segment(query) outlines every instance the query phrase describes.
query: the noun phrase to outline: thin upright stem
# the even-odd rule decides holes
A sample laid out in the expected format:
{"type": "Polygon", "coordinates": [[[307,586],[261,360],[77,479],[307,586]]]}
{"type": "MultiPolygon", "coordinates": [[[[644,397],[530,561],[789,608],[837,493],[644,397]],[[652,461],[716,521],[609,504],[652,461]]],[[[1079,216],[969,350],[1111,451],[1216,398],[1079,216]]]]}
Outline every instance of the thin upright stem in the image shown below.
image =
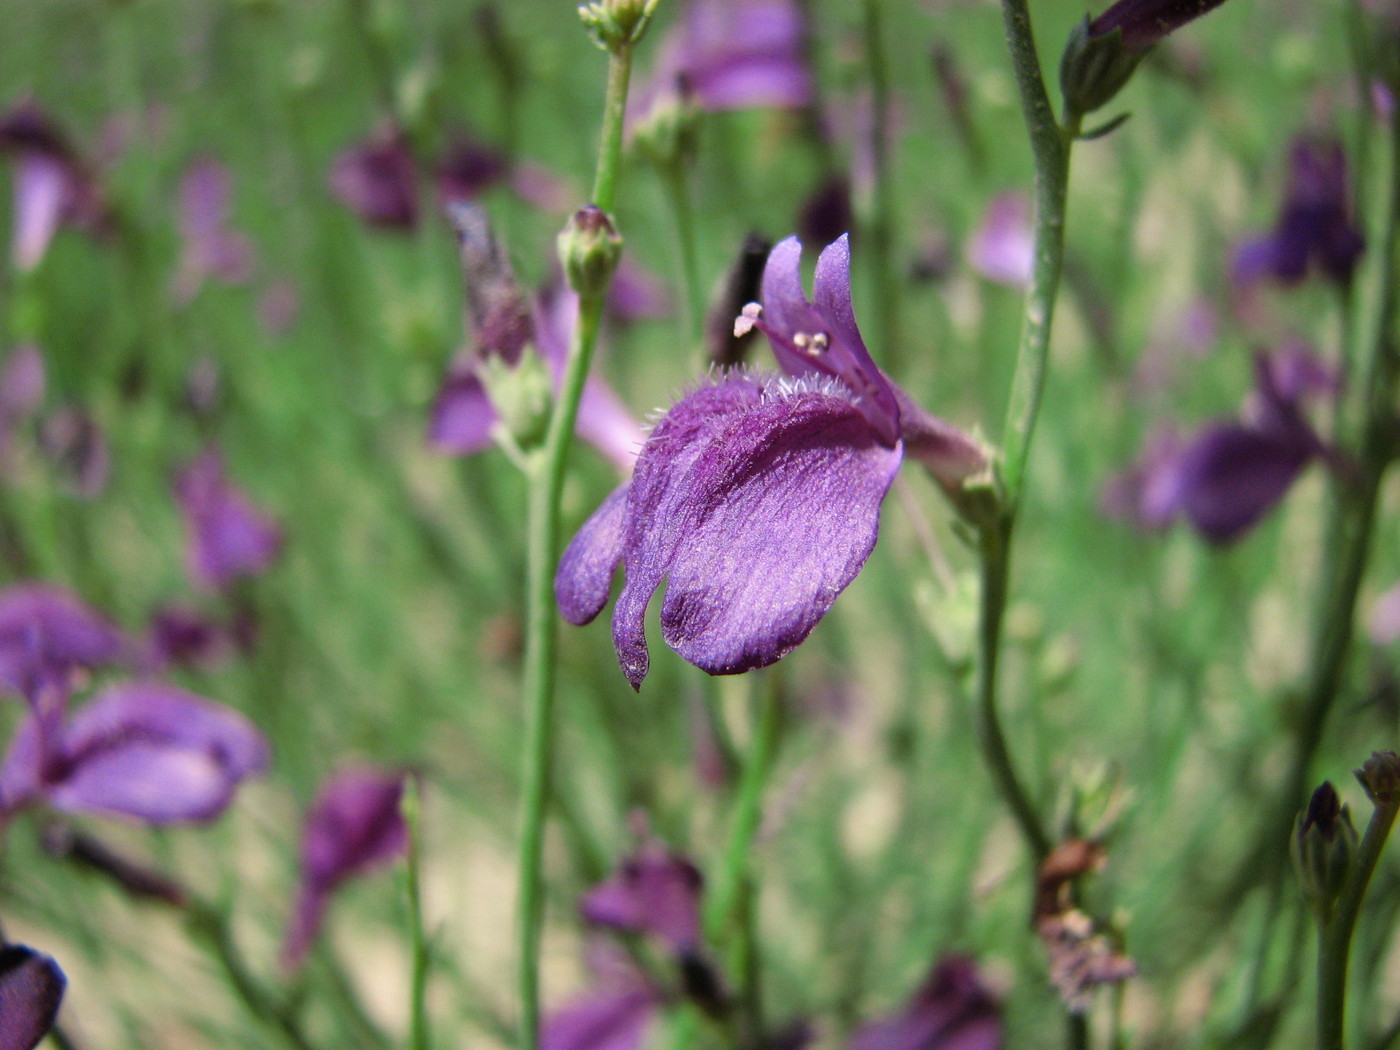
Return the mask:
{"type": "MultiPolygon", "coordinates": [[[[560,506],[578,408],[598,337],[605,292],[601,289],[580,295],[579,311],[561,388],[553,406],[545,444],[531,459],[527,473],[528,495],[524,692],[528,722],[525,742],[519,876],[519,991],[521,1003],[520,1040],[521,1050],[537,1050],[539,1031],[539,959],[544,907],[542,859],[545,823],[550,797],[553,715],[556,682],[557,620],[553,590],[553,576],[560,548],[560,506]]],[[[614,206],[621,162],[623,118],[630,75],[631,47],[611,51],[602,132],[592,202],[606,213],[614,206]]]]}
{"type": "Polygon", "coordinates": [[[872,260],[874,297],[879,323],[878,335],[887,361],[892,365],[898,362],[902,344],[898,325],[900,288],[894,249],[894,200],[889,151],[890,92],[888,71],[883,44],[881,0],[864,0],[863,36],[866,59],[871,89],[870,151],[873,181],[868,214],[862,231],[872,249],[862,254],[872,260]]]}
{"type": "Polygon", "coordinates": [[[681,322],[686,343],[698,345],[705,304],[699,271],[694,213],[691,203],[689,180],[684,162],[677,162],[661,165],[659,170],[671,207],[675,224],[681,285],[684,293],[681,322]]]}
{"type": "Polygon", "coordinates": [[[408,842],[406,872],[406,892],[409,915],[411,964],[410,995],[410,1050],[429,1050],[431,1043],[426,1006],[426,995],[430,956],[424,926],[421,891],[421,799],[417,781],[410,776],[405,782],[402,809],[408,831],[408,842]]]}

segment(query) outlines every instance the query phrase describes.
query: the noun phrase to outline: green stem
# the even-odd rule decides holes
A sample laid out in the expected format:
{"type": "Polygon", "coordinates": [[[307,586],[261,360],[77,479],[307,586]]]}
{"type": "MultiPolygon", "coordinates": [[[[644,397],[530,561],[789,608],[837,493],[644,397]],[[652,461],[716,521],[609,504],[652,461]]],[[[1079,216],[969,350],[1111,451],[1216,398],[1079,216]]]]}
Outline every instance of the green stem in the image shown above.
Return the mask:
{"type": "MultiPolygon", "coordinates": [[[[560,504],[580,399],[596,345],[603,305],[603,291],[580,295],[579,312],[562,386],[552,411],[544,447],[532,457],[527,473],[528,499],[526,593],[526,645],[524,659],[524,694],[528,720],[524,759],[519,878],[519,992],[521,1001],[520,1044],[522,1050],[536,1050],[539,1032],[539,961],[544,905],[542,861],[546,813],[549,805],[554,696],[556,681],[557,619],[553,589],[553,576],[560,548],[560,504]]],[[[630,75],[631,47],[611,52],[602,133],[592,202],[606,213],[613,208],[621,162],[623,118],[630,75]]]]}
{"type": "Polygon", "coordinates": [[[868,217],[864,231],[872,250],[862,254],[873,261],[872,273],[879,326],[878,335],[887,365],[894,367],[901,344],[898,321],[901,289],[894,249],[894,202],[889,160],[890,91],[888,70],[882,40],[880,0],[865,0],[863,34],[871,94],[871,153],[873,161],[873,184],[868,217]]]}
{"type": "Polygon", "coordinates": [[[677,238],[678,262],[684,296],[682,315],[683,338],[687,344],[699,345],[700,327],[705,311],[704,294],[701,285],[697,256],[694,215],[691,205],[689,180],[684,162],[661,165],[659,170],[673,213],[677,238]]]}
{"type": "Polygon", "coordinates": [[[1352,869],[1328,922],[1324,926],[1319,939],[1318,978],[1317,1050],[1343,1050],[1347,976],[1351,943],[1362,902],[1400,807],[1400,799],[1375,806],[1357,852],[1352,869]]]}
{"type": "Polygon", "coordinates": [[[408,831],[408,842],[406,872],[406,885],[409,915],[411,964],[410,999],[410,1050],[429,1050],[431,1043],[426,1007],[426,992],[430,958],[424,927],[421,892],[421,798],[416,779],[410,776],[405,782],[401,806],[408,831]]]}
{"type": "Polygon", "coordinates": [[[1000,792],[1011,811],[1021,833],[1037,864],[1049,853],[1051,845],[1040,816],[1021,783],[1007,745],[998,710],[998,672],[1001,629],[1007,602],[1012,521],[1009,516],[1004,522],[987,527],[981,534],[981,583],[979,629],[979,662],[976,727],[980,746],[1000,792]]]}

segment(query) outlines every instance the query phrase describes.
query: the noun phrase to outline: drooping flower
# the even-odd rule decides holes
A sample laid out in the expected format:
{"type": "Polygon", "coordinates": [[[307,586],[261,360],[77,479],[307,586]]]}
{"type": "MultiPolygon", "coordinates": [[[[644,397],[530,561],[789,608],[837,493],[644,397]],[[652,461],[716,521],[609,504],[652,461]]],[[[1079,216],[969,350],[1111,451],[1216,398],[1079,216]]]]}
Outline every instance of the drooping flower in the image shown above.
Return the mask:
{"type": "Polygon", "coordinates": [[[649,839],[631,856],[625,859],[614,874],[584,895],[579,906],[583,917],[594,924],[628,932],[650,934],[664,942],[678,955],[693,954],[699,948],[701,927],[699,908],[703,879],[698,869],[686,858],[669,850],[659,841],[649,839]]]}
{"type": "Polygon", "coordinates": [[[405,773],[357,765],[336,772],[324,783],[305,818],[301,842],[301,878],[294,910],[282,951],[282,964],[290,970],[301,964],[319,932],[333,892],[347,880],[395,860],[408,850],[408,829],[400,808],[404,789],[405,773]]]}
{"type": "Polygon", "coordinates": [[[939,962],[927,979],[904,1008],[892,1016],[863,1026],[851,1038],[848,1050],[1000,1050],[1002,1045],[1000,1006],[982,981],[972,960],[959,956],[950,956],[939,962]]]}
{"type": "Polygon", "coordinates": [[[228,284],[241,284],[251,277],[254,260],[251,242],[245,235],[229,228],[230,177],[226,168],[211,157],[202,157],[193,162],[182,177],[179,188],[179,211],[183,250],[174,284],[175,298],[181,302],[189,302],[209,278],[228,284]]]}
{"type": "Polygon", "coordinates": [[[65,975],[52,958],[25,946],[0,942],[0,1050],[33,1050],[54,1025],[66,986],[65,975]]]}
{"type": "Polygon", "coordinates": [[[419,220],[417,174],[413,154],[404,135],[396,128],[388,127],[366,140],[350,145],[338,154],[333,163],[330,175],[330,184],[333,194],[370,226],[386,229],[413,229],[419,220]]]}
{"type": "Polygon", "coordinates": [[[1122,30],[1122,46],[1126,52],[1141,53],[1150,49],[1175,30],[1203,15],[1221,4],[1225,0],[1119,0],[1090,22],[1090,37],[1104,37],[1116,30],[1122,30]]]}
{"type": "Polygon", "coordinates": [[[799,108],[808,104],[812,95],[812,77],[805,58],[806,30],[801,8],[794,0],[691,0],[659,47],[657,63],[649,79],[635,93],[629,109],[629,124],[684,96],[705,112],[755,108],[799,108]]]}
{"type": "Polygon", "coordinates": [[[1313,267],[1338,284],[1346,285],[1365,247],[1364,238],[1352,220],[1346,159],[1339,142],[1328,138],[1315,139],[1299,138],[1290,147],[1288,185],[1276,225],[1269,235],[1247,241],[1236,250],[1233,269],[1236,282],[1247,285],[1268,277],[1284,285],[1298,284],[1313,267]]]}
{"type": "Polygon", "coordinates": [[[174,484],[175,496],[187,529],[186,569],[195,584],[215,590],[225,590],[241,577],[259,574],[267,568],[280,552],[283,539],[281,530],[271,518],[252,504],[228,479],[222,455],[210,446],[178,474],[174,484]]]}
{"type": "Polygon", "coordinates": [[[1149,528],[1161,528],[1181,514],[1211,543],[1225,545],[1240,538],[1279,502],[1311,459],[1329,454],[1303,413],[1303,402],[1308,394],[1334,389],[1335,379],[1302,347],[1256,359],[1256,387],[1249,413],[1241,419],[1220,421],[1203,429],[1189,442],[1165,431],[1158,434],[1136,466],[1108,483],[1102,496],[1105,510],[1149,528]]]}
{"type": "Polygon", "coordinates": [[[42,583],[22,583],[0,592],[0,687],[17,693],[36,705],[42,693],[51,689],[60,697],[66,697],[73,685],[76,672],[120,663],[131,657],[131,645],[121,631],[69,592],[42,583]]]}
{"type": "MultiPolygon", "coordinates": [[[[471,455],[490,447],[500,414],[487,391],[483,373],[493,359],[513,370],[520,365],[526,346],[531,346],[548,367],[555,391],[562,384],[570,340],[578,316],[578,296],[562,284],[557,284],[532,305],[515,277],[504,250],[494,236],[484,212],[472,205],[459,205],[452,209],[466,281],[467,319],[471,348],[454,362],[432,406],[428,430],[429,446],[446,454],[471,455]]],[[[577,433],[625,471],[629,469],[644,439],[640,429],[615,394],[597,378],[587,381],[578,413],[577,433]]]]}
{"type": "Polygon", "coordinates": [[[1022,193],[1010,192],[997,195],[988,205],[984,218],[966,246],[968,262],[982,276],[994,282],[1016,288],[1024,288],[1030,281],[1034,258],[1034,240],[1031,225],[1031,207],[1029,199],[1022,193]]]}
{"type": "Polygon", "coordinates": [[[17,269],[27,272],[39,264],[59,226],[65,223],[92,231],[101,227],[106,218],[94,181],[51,119],[33,101],[22,101],[0,118],[0,152],[13,156],[13,205],[12,260],[17,269]]]}
{"type": "Polygon", "coordinates": [[[767,335],[784,377],[730,372],[681,399],[656,426],[639,455],[632,480],[612,494],[569,544],[556,574],[556,595],[564,619],[583,625],[603,610],[616,566],[625,565],[625,583],[614,611],[613,636],[620,664],[636,689],[650,666],[643,620],[653,593],[668,579],[661,617],[664,638],[682,657],[712,674],[738,673],[773,663],[803,641],[864,564],[876,541],[880,506],[906,451],[914,455],[950,493],[987,468],[986,456],[976,441],[924,412],[875,367],[858,331],[851,305],[848,243],[844,236],[821,252],[811,302],[802,291],[799,241],[789,237],[771,252],[763,280],[763,304],[746,307],[738,327],[756,326],[767,335]]]}
{"type": "Polygon", "coordinates": [[[110,686],[66,721],[62,705],[32,712],[16,732],[0,771],[0,807],[6,814],[42,799],[59,810],[121,816],[153,824],[209,821],[226,809],[238,784],[267,766],[269,749],[261,734],[239,713],[171,685],[150,681],[136,681],[110,686]]]}

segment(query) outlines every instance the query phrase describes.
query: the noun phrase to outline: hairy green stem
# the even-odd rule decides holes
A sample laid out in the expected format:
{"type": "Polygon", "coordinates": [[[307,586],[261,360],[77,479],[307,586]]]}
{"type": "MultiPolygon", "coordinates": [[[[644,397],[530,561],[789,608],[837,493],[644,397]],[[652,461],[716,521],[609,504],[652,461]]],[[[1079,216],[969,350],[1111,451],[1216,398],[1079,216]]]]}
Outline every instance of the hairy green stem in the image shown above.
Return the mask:
{"type": "MultiPolygon", "coordinates": [[[[557,620],[552,580],[560,546],[560,505],[579,404],[597,341],[603,305],[602,290],[580,295],[579,311],[562,386],[554,403],[544,446],[531,459],[527,473],[528,497],[524,693],[528,720],[525,744],[518,889],[520,1030],[518,1043],[523,1050],[537,1050],[539,1031],[539,961],[544,905],[542,860],[546,814],[549,804],[554,699],[556,680],[557,620]]],[[[611,51],[602,132],[592,202],[606,213],[614,206],[621,161],[623,124],[632,53],[630,46],[611,51]]]]}
{"type": "Polygon", "coordinates": [[[1317,1050],[1343,1050],[1344,1040],[1346,992],[1351,943],[1362,902],[1400,807],[1400,799],[1391,799],[1375,806],[1360,844],[1350,873],[1329,919],[1320,933],[1318,959],[1317,1050]]]}

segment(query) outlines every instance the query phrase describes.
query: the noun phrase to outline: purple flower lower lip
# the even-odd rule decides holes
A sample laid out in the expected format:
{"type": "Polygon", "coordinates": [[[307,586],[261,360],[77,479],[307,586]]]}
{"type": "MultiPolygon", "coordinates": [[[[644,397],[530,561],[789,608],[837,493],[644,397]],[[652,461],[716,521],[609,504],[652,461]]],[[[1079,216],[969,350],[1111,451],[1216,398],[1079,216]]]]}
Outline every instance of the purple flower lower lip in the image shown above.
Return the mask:
{"type": "Polygon", "coordinates": [[[584,895],[579,907],[585,919],[599,925],[630,932],[642,932],[652,934],[664,941],[678,954],[692,953],[699,947],[701,926],[699,908],[703,879],[697,868],[686,858],[670,852],[659,842],[649,841],[621,864],[617,872],[584,895]]]}
{"type": "Polygon", "coordinates": [[[22,945],[0,943],[0,1050],[33,1050],[50,1030],[56,1018],[66,985],[66,978],[53,959],[22,945]]]}
{"type": "Polygon", "coordinates": [[[215,448],[209,448],[179,473],[175,481],[175,494],[189,535],[186,552],[187,570],[197,585],[216,590],[226,589],[240,577],[262,573],[281,551],[282,534],[275,522],[252,504],[227,478],[222,455],[215,448]]]}
{"type": "Polygon", "coordinates": [[[19,584],[0,593],[0,685],[36,702],[41,689],[54,686],[65,697],[74,671],[119,663],[130,656],[130,643],[119,630],[66,591],[43,584],[19,584]]]}

